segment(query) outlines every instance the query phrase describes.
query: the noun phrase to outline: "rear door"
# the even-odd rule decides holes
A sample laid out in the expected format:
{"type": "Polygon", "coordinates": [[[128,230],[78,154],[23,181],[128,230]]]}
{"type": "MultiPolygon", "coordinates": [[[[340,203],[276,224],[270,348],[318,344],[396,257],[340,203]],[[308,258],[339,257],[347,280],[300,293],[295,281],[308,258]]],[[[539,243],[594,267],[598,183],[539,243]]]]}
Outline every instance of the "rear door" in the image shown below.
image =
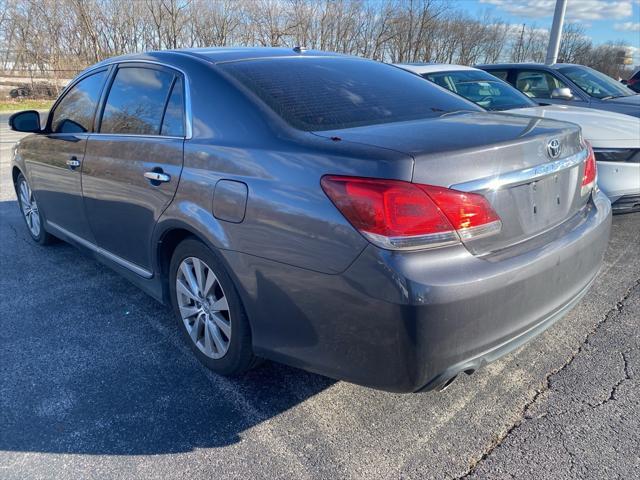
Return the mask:
{"type": "Polygon", "coordinates": [[[155,224],[174,196],[182,169],[185,134],[185,80],[180,72],[154,64],[126,63],[118,66],[113,75],[103,108],[97,133],[88,138],[83,171],[83,183],[82,187],[87,215],[98,246],[103,249],[116,261],[145,276],[151,273],[150,242],[155,224]]]}
{"type": "Polygon", "coordinates": [[[95,114],[107,75],[107,68],[90,73],[83,77],[68,89],[54,107],[49,117],[45,134],[31,136],[25,144],[26,149],[24,153],[29,180],[39,205],[52,229],[57,229],[93,243],[93,239],[83,207],[81,187],[81,173],[87,140],[93,127],[95,114]]]}

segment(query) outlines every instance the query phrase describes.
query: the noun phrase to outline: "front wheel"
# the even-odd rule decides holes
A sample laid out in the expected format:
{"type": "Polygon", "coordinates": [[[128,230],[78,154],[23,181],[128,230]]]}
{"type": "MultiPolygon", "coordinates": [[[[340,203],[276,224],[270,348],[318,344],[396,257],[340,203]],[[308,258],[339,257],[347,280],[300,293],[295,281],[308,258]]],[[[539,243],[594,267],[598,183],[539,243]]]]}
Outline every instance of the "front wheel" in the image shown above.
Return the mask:
{"type": "Polygon", "coordinates": [[[178,245],[173,255],[170,266],[170,290],[172,305],[181,330],[198,359],[209,368],[217,373],[225,375],[235,375],[243,373],[252,367],[256,361],[252,349],[250,326],[239,296],[223,265],[213,252],[197,239],[187,239],[178,245]]]}
{"type": "Polygon", "coordinates": [[[44,227],[44,219],[35,199],[32,191],[25,177],[21,173],[17,179],[17,190],[18,202],[24,219],[30,235],[33,240],[41,245],[45,245],[53,242],[56,239],[46,231],[44,227]]]}

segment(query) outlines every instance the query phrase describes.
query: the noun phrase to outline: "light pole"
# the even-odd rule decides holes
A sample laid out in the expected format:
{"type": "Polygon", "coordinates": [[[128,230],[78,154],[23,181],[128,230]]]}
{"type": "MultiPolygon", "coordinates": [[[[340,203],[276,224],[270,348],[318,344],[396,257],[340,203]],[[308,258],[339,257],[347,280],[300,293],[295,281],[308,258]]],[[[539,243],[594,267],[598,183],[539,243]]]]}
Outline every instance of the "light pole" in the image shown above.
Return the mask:
{"type": "Polygon", "coordinates": [[[557,60],[558,53],[561,39],[567,0],[556,0],[556,4],[555,8],[553,21],[547,53],[546,57],[545,64],[549,65],[554,64],[557,60]]]}

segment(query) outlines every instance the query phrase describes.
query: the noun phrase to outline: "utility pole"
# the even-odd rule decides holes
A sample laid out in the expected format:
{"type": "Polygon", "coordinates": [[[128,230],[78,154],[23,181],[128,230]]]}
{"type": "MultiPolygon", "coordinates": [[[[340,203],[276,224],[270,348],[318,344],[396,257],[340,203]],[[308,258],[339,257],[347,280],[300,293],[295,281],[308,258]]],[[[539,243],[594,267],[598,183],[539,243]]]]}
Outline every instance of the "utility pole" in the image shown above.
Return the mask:
{"type": "Polygon", "coordinates": [[[554,64],[557,60],[558,53],[561,39],[567,0],[556,0],[556,4],[555,8],[553,21],[547,53],[546,57],[545,64],[549,65],[554,64]]]}
{"type": "Polygon", "coordinates": [[[519,39],[518,47],[516,51],[517,52],[516,59],[517,62],[523,62],[525,59],[523,54],[524,50],[524,40],[525,28],[525,24],[523,23],[520,36],[519,39]]]}

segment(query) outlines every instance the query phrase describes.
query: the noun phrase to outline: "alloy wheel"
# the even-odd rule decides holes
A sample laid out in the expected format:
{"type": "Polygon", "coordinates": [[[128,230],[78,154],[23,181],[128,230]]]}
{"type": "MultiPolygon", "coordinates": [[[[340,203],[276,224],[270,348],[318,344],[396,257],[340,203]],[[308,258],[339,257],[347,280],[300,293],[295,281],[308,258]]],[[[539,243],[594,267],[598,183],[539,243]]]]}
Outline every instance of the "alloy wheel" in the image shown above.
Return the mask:
{"type": "Polygon", "coordinates": [[[41,228],[40,217],[37,204],[30,188],[26,180],[23,180],[20,184],[19,188],[20,202],[21,208],[28,227],[32,235],[37,238],[40,234],[41,228]]]}
{"type": "Polygon", "coordinates": [[[186,257],[179,265],[176,277],[176,286],[177,304],[185,327],[191,339],[201,352],[209,358],[218,359],[226,354],[229,348],[231,336],[231,318],[227,298],[218,279],[211,268],[201,259],[194,257],[186,257]]]}

